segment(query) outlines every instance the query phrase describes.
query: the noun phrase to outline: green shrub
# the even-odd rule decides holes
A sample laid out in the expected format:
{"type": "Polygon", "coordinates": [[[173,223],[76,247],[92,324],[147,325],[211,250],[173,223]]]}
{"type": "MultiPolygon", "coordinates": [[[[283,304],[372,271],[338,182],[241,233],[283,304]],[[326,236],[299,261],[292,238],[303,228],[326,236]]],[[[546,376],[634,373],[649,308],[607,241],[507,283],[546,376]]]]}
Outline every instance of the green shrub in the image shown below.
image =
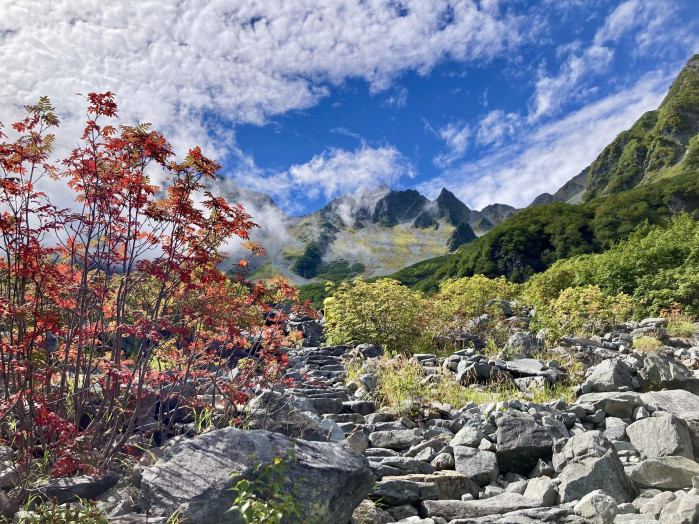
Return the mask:
{"type": "MultiPolygon", "coordinates": [[[[511,300],[517,296],[519,286],[507,281],[504,276],[491,279],[483,275],[479,274],[470,277],[448,280],[441,285],[437,297],[440,307],[447,316],[461,321],[481,315],[485,312],[484,306],[493,299],[511,300]]],[[[502,310],[494,309],[489,313],[502,314],[502,310]]]]}
{"type": "Polygon", "coordinates": [[[384,346],[388,351],[409,354],[422,347],[429,344],[435,329],[435,315],[432,303],[424,299],[421,294],[402,286],[396,281],[383,279],[369,284],[358,277],[355,281],[343,283],[333,289],[332,296],[325,300],[326,334],[329,344],[340,344],[372,343],[384,346]]]}
{"type": "Polygon", "coordinates": [[[567,288],[554,300],[550,301],[547,305],[539,306],[536,316],[537,327],[545,327],[550,329],[552,336],[556,338],[570,332],[580,335],[587,336],[591,335],[607,324],[614,324],[628,319],[633,307],[633,301],[628,295],[621,293],[614,296],[605,295],[598,286],[590,286],[567,288]]]}
{"type": "Polygon", "coordinates": [[[546,271],[533,277],[526,285],[525,294],[530,301],[538,305],[546,303],[556,297],[559,292],[568,287],[596,285],[607,295],[615,295],[622,292],[633,297],[637,316],[657,315],[663,309],[670,307],[672,303],[680,304],[686,313],[692,315],[699,313],[699,223],[687,214],[675,218],[668,227],[641,225],[624,241],[620,242],[601,254],[580,256],[558,262],[546,271]]]}
{"type": "MultiPolygon", "coordinates": [[[[231,490],[237,494],[235,500],[229,511],[238,512],[246,523],[263,523],[279,524],[294,517],[294,522],[301,522],[301,505],[298,499],[299,489],[298,484],[290,487],[287,476],[289,461],[296,462],[296,457],[292,447],[284,457],[277,455],[271,465],[260,463],[255,465],[250,479],[241,478],[231,490]]],[[[240,475],[234,472],[231,476],[235,478],[240,475]]]]}

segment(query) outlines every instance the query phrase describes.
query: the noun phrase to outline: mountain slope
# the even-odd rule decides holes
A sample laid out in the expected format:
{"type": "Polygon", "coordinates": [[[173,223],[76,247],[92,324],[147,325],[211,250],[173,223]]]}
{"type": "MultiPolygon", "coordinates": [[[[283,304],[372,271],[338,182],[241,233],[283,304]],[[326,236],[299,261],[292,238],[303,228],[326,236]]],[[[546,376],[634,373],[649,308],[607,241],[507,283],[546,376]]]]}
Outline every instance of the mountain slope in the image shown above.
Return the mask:
{"type": "Polygon", "coordinates": [[[666,224],[670,217],[685,212],[694,212],[699,219],[699,177],[696,172],[688,171],[680,175],[616,194],[596,198],[580,204],[556,202],[526,208],[485,235],[459,249],[455,254],[429,260],[408,267],[389,276],[409,286],[428,292],[436,291],[441,281],[480,273],[490,277],[503,275],[516,282],[522,282],[535,273],[545,270],[558,260],[580,254],[601,252],[627,236],[635,227],[647,220],[651,224],[666,224]]]}
{"type": "Polygon", "coordinates": [[[594,162],[552,195],[547,193],[538,196],[529,207],[519,212],[475,241],[459,249],[455,254],[410,266],[391,276],[407,284],[426,291],[435,291],[442,280],[481,273],[491,277],[501,275],[520,282],[537,272],[544,270],[558,260],[579,254],[600,252],[626,236],[640,223],[665,224],[672,215],[688,212],[699,218],[699,99],[699,55],[695,55],[688,62],[671,86],[667,95],[657,110],[645,113],[630,129],[619,134],[612,143],[603,150],[594,162]]]}
{"type": "MultiPolygon", "coordinates": [[[[436,200],[430,200],[414,190],[395,191],[384,185],[372,190],[363,190],[334,199],[322,209],[308,215],[294,217],[285,215],[269,196],[240,187],[230,181],[225,189],[224,196],[231,201],[241,202],[245,208],[263,227],[253,233],[253,238],[266,248],[267,256],[254,258],[250,264],[254,278],[268,278],[280,273],[298,284],[319,280],[341,280],[361,274],[366,277],[385,275],[417,262],[445,254],[485,233],[512,213],[513,207],[496,204],[486,218],[481,212],[470,209],[452,193],[443,188],[436,200]]],[[[234,252],[231,262],[241,255],[234,252]]]]}

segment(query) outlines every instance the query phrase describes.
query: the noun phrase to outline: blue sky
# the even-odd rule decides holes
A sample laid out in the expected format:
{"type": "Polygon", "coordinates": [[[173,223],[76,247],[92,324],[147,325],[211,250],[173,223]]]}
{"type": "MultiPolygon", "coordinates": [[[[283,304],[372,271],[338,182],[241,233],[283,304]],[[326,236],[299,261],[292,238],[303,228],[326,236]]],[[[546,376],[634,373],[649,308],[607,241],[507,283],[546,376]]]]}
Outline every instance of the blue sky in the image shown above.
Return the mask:
{"type": "Polygon", "coordinates": [[[166,134],[180,152],[197,143],[222,163],[227,180],[271,195],[287,214],[311,212],[341,194],[385,183],[396,189],[415,188],[433,199],[444,185],[474,209],[496,201],[522,207],[543,191],[553,192],[592,161],[606,144],[647,110],[656,108],[674,77],[692,54],[699,51],[699,5],[690,0],[543,0],[539,2],[483,0],[327,0],[153,1],[102,3],[78,0],[20,0],[0,5],[0,121],[8,123],[19,114],[20,106],[47,94],[57,107],[67,130],[58,143],[69,148],[84,115],[83,101],[74,94],[110,90],[116,93],[125,122],[148,121],[166,134]]]}

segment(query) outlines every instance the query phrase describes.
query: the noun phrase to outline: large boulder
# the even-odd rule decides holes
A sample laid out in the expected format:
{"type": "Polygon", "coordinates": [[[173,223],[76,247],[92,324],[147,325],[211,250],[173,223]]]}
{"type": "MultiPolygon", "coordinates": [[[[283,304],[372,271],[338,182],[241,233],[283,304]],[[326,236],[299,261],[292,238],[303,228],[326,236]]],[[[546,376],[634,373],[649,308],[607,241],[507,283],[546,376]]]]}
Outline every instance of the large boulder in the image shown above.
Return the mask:
{"type": "MultiPolygon", "coordinates": [[[[231,490],[240,478],[250,478],[256,463],[271,464],[276,456],[285,456],[294,444],[292,440],[280,434],[261,430],[247,431],[234,428],[225,428],[200,435],[190,440],[182,440],[169,447],[155,465],[144,468],[138,505],[154,516],[169,516],[180,507],[182,516],[200,524],[218,524],[225,518],[234,523],[243,522],[237,514],[227,512],[237,495],[231,490]]],[[[374,478],[364,457],[340,444],[297,440],[293,449],[297,460],[289,460],[285,477],[290,487],[298,487],[298,500],[302,507],[302,517],[310,521],[348,523],[352,513],[372,487],[374,478]]]]}
{"type": "Polygon", "coordinates": [[[652,353],[646,355],[643,366],[638,372],[639,380],[642,391],[648,391],[666,389],[683,389],[691,391],[695,393],[699,392],[699,382],[693,376],[692,372],[683,364],[671,355],[660,353],[652,353]]]}
{"type": "Polygon", "coordinates": [[[694,524],[699,522],[699,496],[695,495],[680,496],[663,508],[660,514],[660,522],[667,524],[694,524]]]}
{"type": "Polygon", "coordinates": [[[627,477],[616,451],[609,440],[600,431],[590,431],[572,437],[553,457],[554,466],[559,473],[558,478],[562,481],[558,489],[561,497],[561,502],[569,502],[580,499],[587,494],[598,489],[602,489],[618,503],[631,502],[639,492],[627,477]]]}
{"type": "Polygon", "coordinates": [[[673,415],[657,411],[655,416],[639,420],[625,428],[630,441],[637,450],[648,458],[656,458],[666,456],[682,456],[693,460],[692,442],[687,423],[673,415]]]}
{"type": "Polygon", "coordinates": [[[583,384],[582,389],[586,392],[615,392],[622,388],[626,388],[633,389],[631,370],[629,366],[621,360],[617,359],[610,359],[602,362],[594,368],[591,374],[583,384]]]}
{"type": "Polygon", "coordinates": [[[651,488],[673,490],[683,489],[692,487],[692,478],[699,475],[699,464],[685,457],[673,456],[660,457],[662,458],[644,460],[641,464],[632,469],[630,473],[631,480],[638,486],[644,488],[651,488]]]}
{"type": "Polygon", "coordinates": [[[532,417],[528,415],[514,416],[507,415],[497,420],[497,458],[500,470],[507,473],[512,472],[522,474],[528,474],[536,465],[539,459],[551,459],[553,440],[550,429],[540,424],[532,417]]]}
{"type": "Polygon", "coordinates": [[[665,391],[651,392],[640,395],[640,400],[650,407],[656,410],[661,410],[672,414],[683,420],[687,423],[693,444],[694,457],[699,457],[699,396],[684,390],[669,390],[665,391]]]}
{"type": "Polygon", "coordinates": [[[606,415],[623,419],[631,419],[635,409],[644,405],[641,394],[632,392],[600,392],[598,393],[590,393],[579,396],[577,403],[592,412],[602,409],[606,415]]]}
{"type": "Polygon", "coordinates": [[[478,485],[483,486],[487,485],[494,481],[497,477],[499,472],[498,467],[498,462],[495,453],[463,446],[456,446],[454,450],[455,468],[457,472],[469,478],[478,485]]]}

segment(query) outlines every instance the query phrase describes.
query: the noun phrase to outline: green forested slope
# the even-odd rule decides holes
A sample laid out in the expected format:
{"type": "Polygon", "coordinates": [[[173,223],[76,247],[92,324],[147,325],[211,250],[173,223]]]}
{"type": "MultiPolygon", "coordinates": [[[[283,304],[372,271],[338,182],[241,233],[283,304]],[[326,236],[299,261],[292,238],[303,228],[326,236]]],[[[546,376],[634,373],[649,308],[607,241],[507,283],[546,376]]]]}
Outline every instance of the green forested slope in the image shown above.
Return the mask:
{"type": "Polygon", "coordinates": [[[480,273],[492,278],[501,274],[516,282],[523,282],[534,274],[545,270],[558,260],[582,254],[601,252],[627,236],[640,224],[646,221],[650,224],[667,224],[671,216],[682,212],[699,210],[699,173],[689,170],[678,176],[617,194],[597,198],[575,205],[557,202],[525,209],[482,237],[458,250],[455,254],[428,260],[406,268],[390,276],[409,286],[428,292],[436,291],[441,281],[480,273]]]}

